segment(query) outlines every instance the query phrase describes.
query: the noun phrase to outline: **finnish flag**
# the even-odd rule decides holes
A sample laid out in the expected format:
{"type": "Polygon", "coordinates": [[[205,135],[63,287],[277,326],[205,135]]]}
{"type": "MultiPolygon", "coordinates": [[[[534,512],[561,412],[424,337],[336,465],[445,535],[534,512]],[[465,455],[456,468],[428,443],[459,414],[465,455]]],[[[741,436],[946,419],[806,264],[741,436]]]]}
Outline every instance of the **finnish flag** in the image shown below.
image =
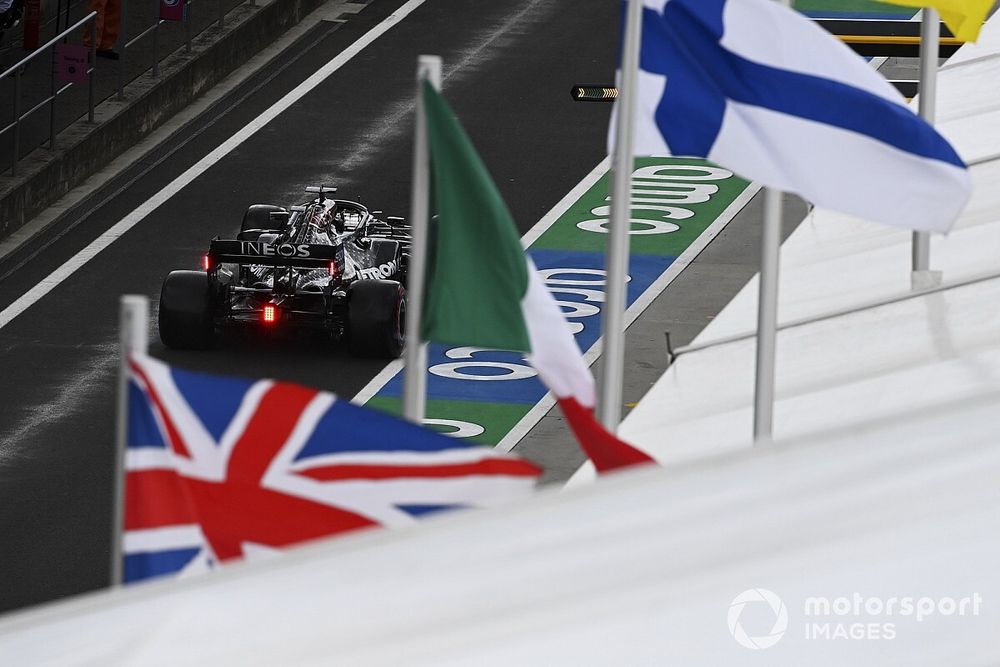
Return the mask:
{"type": "Polygon", "coordinates": [[[772,0],[644,0],[635,133],[636,154],[701,156],[765,185],[799,194],[819,206],[914,230],[947,232],[969,199],[972,184],[965,164],[946,140],[907,106],[903,97],[861,58],[805,17],[772,0]]]}

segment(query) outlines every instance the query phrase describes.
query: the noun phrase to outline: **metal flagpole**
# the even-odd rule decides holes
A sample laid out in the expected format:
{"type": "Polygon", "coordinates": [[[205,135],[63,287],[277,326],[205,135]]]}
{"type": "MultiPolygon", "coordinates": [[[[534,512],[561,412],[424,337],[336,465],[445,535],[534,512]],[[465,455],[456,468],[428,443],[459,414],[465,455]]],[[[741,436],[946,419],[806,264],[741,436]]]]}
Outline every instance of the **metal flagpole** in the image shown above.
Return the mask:
{"type": "Polygon", "coordinates": [[[422,339],[421,332],[429,231],[430,187],[430,166],[425,111],[421,86],[425,79],[436,89],[440,89],[442,60],[439,56],[421,55],[418,59],[416,78],[416,90],[413,171],[411,195],[411,244],[408,263],[408,285],[405,336],[403,414],[406,419],[421,424],[425,416],[426,388],[427,345],[422,339]]]}
{"type": "Polygon", "coordinates": [[[758,310],[756,353],[753,435],[755,442],[772,438],[775,379],[778,285],[782,215],[782,191],[766,188],[764,192],[764,204],[758,310]]]}
{"type": "Polygon", "coordinates": [[[112,524],[111,537],[110,586],[114,587],[121,586],[123,579],[123,559],[125,460],[128,418],[127,414],[128,402],[128,356],[132,353],[146,353],[148,346],[149,299],[145,296],[135,295],[126,295],[121,297],[119,326],[120,336],[115,458],[113,467],[114,475],[112,524]]]}
{"type": "MultiPolygon", "coordinates": [[[[773,413],[775,386],[776,342],[779,268],[782,218],[782,191],[766,188],[764,192],[763,224],[761,246],[761,262],[758,304],[758,321],[756,345],[753,433],[754,442],[768,441],[773,435],[773,413]]],[[[776,0],[791,8],[791,0],[776,0]]]]}
{"type": "Polygon", "coordinates": [[[631,187],[633,167],[633,145],[641,29],[642,5],[641,0],[628,0],[621,68],[614,153],[612,166],[613,182],[611,201],[611,219],[606,257],[605,301],[603,315],[603,359],[600,399],[598,403],[598,418],[609,432],[615,433],[621,420],[626,292],[626,274],[628,270],[631,187]]]}
{"type": "MultiPolygon", "coordinates": [[[[937,10],[929,7],[923,9],[921,29],[920,56],[919,115],[933,126],[935,120],[936,102],[936,88],[939,52],[940,32],[940,17],[937,10]]],[[[914,289],[928,288],[940,283],[940,273],[930,271],[930,234],[926,232],[914,232],[912,236],[912,263],[911,284],[914,289]]]]}

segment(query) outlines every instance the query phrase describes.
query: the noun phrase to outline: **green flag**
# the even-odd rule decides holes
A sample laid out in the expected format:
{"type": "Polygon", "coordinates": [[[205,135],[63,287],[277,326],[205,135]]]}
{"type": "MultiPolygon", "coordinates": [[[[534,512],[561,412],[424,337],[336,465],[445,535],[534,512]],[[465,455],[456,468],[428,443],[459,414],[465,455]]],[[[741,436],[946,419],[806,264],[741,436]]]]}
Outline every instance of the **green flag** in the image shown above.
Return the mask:
{"type": "Polygon", "coordinates": [[[422,82],[422,94],[426,112],[434,194],[438,216],[434,257],[428,272],[426,305],[423,314],[423,339],[458,345],[522,351],[547,387],[555,395],[582,447],[601,472],[651,461],[650,457],[607,432],[593,417],[595,398],[594,380],[560,308],[522,247],[510,214],[488,172],[445,101],[427,81],[422,82]]]}
{"type": "Polygon", "coordinates": [[[516,228],[508,209],[482,161],[448,105],[430,83],[424,80],[422,88],[427,120],[434,200],[438,214],[435,249],[428,269],[427,288],[421,335],[425,340],[489,348],[530,351],[530,344],[521,306],[528,287],[527,265],[516,228]]]}

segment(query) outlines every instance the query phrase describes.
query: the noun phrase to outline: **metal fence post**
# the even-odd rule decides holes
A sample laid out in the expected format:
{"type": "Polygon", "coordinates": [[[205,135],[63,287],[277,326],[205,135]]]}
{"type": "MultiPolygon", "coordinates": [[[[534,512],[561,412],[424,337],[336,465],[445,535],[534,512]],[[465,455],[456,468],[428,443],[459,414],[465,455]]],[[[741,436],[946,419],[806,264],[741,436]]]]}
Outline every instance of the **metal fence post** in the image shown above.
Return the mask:
{"type": "Polygon", "coordinates": [[[17,175],[17,165],[19,154],[20,132],[21,94],[21,78],[22,68],[18,68],[15,72],[14,107],[14,119],[13,139],[12,143],[13,149],[11,171],[12,177],[17,175]]]}
{"type": "Polygon", "coordinates": [[[187,0],[185,4],[184,20],[185,32],[185,53],[191,53],[191,25],[190,18],[191,4],[190,0],[187,0]]]}
{"type": "Polygon", "coordinates": [[[53,45],[51,55],[50,80],[51,100],[49,108],[50,110],[50,151],[55,151],[56,121],[56,107],[57,95],[56,72],[56,51],[57,45],[53,45]]]}
{"type": "Polygon", "coordinates": [[[154,5],[153,50],[153,55],[152,76],[156,79],[159,75],[159,33],[161,22],[159,13],[160,5],[160,0],[152,0],[154,5]]]}
{"type": "MultiPolygon", "coordinates": [[[[127,58],[127,41],[126,37],[127,13],[128,0],[121,3],[120,21],[121,31],[119,38],[122,45],[120,56],[118,71],[118,99],[124,99],[124,83],[127,58]]],[[[95,40],[96,38],[96,18],[95,20],[95,40]]]]}
{"type": "MultiPolygon", "coordinates": [[[[75,83],[70,83],[64,88],[60,89],[57,70],[59,42],[67,43],[69,32],[85,27],[90,22],[95,21],[96,13],[92,11],[71,26],[68,26],[43,45],[36,47],[29,55],[0,73],[0,80],[6,80],[8,76],[14,78],[13,109],[13,122],[0,130],[0,136],[5,135],[7,131],[12,131],[11,160],[10,175],[16,177],[21,145],[21,121],[37,112],[41,113],[48,104],[49,116],[49,149],[53,151],[57,148],[57,135],[56,108],[59,94],[75,83]],[[50,47],[50,95],[23,114],[23,76],[26,66],[33,60],[41,61],[50,47]]],[[[89,75],[88,98],[88,122],[94,122],[94,108],[96,65],[96,40],[91,41],[89,57],[90,61],[84,73],[89,75]]],[[[44,146],[44,139],[40,145],[44,146]]]]}
{"type": "Polygon", "coordinates": [[[94,108],[95,86],[95,80],[97,72],[96,63],[96,16],[91,18],[92,22],[91,32],[95,37],[91,39],[90,52],[90,62],[88,100],[89,107],[88,112],[88,120],[91,124],[95,122],[94,108]]]}

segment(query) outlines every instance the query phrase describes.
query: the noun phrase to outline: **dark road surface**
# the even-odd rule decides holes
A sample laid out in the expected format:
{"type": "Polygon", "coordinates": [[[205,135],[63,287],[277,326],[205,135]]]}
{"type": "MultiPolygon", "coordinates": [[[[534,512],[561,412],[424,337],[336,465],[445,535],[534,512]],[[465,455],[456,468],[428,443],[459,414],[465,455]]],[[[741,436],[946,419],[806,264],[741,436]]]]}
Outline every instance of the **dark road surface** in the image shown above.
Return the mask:
{"type": "MultiPolygon", "coordinates": [[[[118,299],[124,293],[147,294],[153,302],[152,354],[175,364],[231,374],[275,377],[315,385],[350,398],[384,366],[384,362],[355,360],[339,349],[322,345],[236,344],[201,353],[175,353],[163,348],[156,335],[156,303],[161,281],[172,268],[195,268],[211,236],[235,234],[246,206],[257,202],[300,203],[306,184],[338,185],[338,196],[355,199],[387,214],[409,215],[413,78],[418,54],[439,54],[445,63],[443,89],[491,170],[523,234],[603,158],[609,106],[571,102],[568,92],[572,83],[612,81],[618,4],[565,0],[429,0],[273,121],[248,139],[0,330],[0,612],[104,586],[107,582],[118,299]]],[[[89,204],[80,206],[31,244],[0,261],[0,311],[5,308],[319,68],[403,4],[401,0],[375,0],[345,23],[320,22],[278,59],[113,182],[89,204]]]]}

